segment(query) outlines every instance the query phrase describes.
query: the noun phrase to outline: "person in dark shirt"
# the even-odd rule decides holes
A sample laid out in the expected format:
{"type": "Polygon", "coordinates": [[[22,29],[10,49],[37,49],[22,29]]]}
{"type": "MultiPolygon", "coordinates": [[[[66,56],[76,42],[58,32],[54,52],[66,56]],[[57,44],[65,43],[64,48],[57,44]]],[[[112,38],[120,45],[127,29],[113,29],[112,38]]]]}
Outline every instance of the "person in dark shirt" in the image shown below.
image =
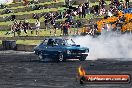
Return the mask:
{"type": "Polygon", "coordinates": [[[38,19],[39,21],[39,15],[35,13],[33,15],[33,19],[38,19]]]}
{"type": "Polygon", "coordinates": [[[84,3],[82,6],[82,18],[85,18],[86,14],[86,7],[84,3]]]}
{"type": "Polygon", "coordinates": [[[127,8],[129,7],[129,0],[125,0],[126,9],[127,8]]]}
{"type": "Polygon", "coordinates": [[[105,1],[104,0],[100,0],[99,2],[99,6],[100,4],[101,9],[104,8],[105,1]]]}
{"type": "Polygon", "coordinates": [[[85,3],[86,14],[87,12],[89,15],[89,0],[85,3]]]}

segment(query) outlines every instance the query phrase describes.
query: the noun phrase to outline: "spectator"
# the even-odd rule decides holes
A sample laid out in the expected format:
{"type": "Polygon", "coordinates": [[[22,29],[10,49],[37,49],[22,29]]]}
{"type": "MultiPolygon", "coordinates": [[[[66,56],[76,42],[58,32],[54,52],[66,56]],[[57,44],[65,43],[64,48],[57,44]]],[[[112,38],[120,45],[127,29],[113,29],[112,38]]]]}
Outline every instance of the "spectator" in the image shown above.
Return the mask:
{"type": "Polygon", "coordinates": [[[39,21],[39,15],[35,13],[33,15],[33,19],[38,19],[39,21]]]}
{"type": "Polygon", "coordinates": [[[124,15],[121,17],[119,17],[119,22],[125,22],[126,18],[124,15]]]}
{"type": "Polygon", "coordinates": [[[41,9],[41,6],[39,5],[34,5],[33,10],[37,10],[41,9]]]}
{"type": "Polygon", "coordinates": [[[123,3],[118,6],[118,10],[123,10],[124,8],[124,3],[123,3]]]}
{"type": "Polygon", "coordinates": [[[45,28],[47,31],[48,23],[48,19],[45,19],[44,24],[45,24],[45,28]]]}
{"type": "Polygon", "coordinates": [[[24,5],[27,6],[29,1],[27,0],[22,0],[24,1],[24,5]]]}
{"type": "Polygon", "coordinates": [[[82,18],[85,18],[86,14],[86,7],[84,3],[82,6],[82,18]]]}
{"type": "Polygon", "coordinates": [[[61,30],[63,30],[63,34],[64,36],[69,34],[68,33],[69,24],[65,22],[63,25],[63,29],[61,30]]]}
{"type": "Polygon", "coordinates": [[[34,5],[35,4],[39,4],[39,1],[37,0],[33,0],[34,5]]]}
{"type": "Polygon", "coordinates": [[[113,0],[113,2],[116,7],[117,9],[119,5],[119,0],[113,0]]]}
{"type": "Polygon", "coordinates": [[[113,15],[111,11],[109,9],[107,12],[108,17],[112,17],[113,15]]]}
{"type": "Polygon", "coordinates": [[[127,8],[129,7],[129,0],[125,0],[126,9],[127,8]]]}
{"type": "Polygon", "coordinates": [[[99,5],[101,9],[104,8],[105,1],[103,0],[99,0],[99,5]]]}
{"type": "Polygon", "coordinates": [[[73,21],[73,18],[71,14],[69,14],[65,17],[67,18],[66,21],[67,23],[68,21],[71,25],[73,21]]]}
{"type": "Polygon", "coordinates": [[[81,21],[80,20],[77,20],[76,24],[77,22],[77,27],[81,27],[82,25],[81,21]]]}
{"type": "Polygon", "coordinates": [[[27,34],[27,29],[28,31],[30,24],[29,26],[29,22],[25,19],[23,23],[23,29],[26,34],[27,34]]]}
{"type": "Polygon", "coordinates": [[[68,0],[68,6],[69,6],[73,5],[71,4],[72,0],[68,0]]]}
{"type": "Polygon", "coordinates": [[[38,36],[38,31],[40,28],[40,24],[39,20],[36,20],[35,24],[36,30],[36,36],[38,36]]]}
{"type": "Polygon", "coordinates": [[[89,8],[89,4],[90,4],[89,0],[85,3],[85,5],[86,13],[90,14],[89,8]]]}
{"type": "Polygon", "coordinates": [[[79,5],[78,10],[79,18],[81,18],[82,10],[82,5],[79,5]]]}
{"type": "Polygon", "coordinates": [[[6,6],[2,4],[0,5],[0,9],[2,9],[6,8],[6,6]]]}
{"type": "MultiPolygon", "coordinates": [[[[95,15],[98,15],[99,13],[99,7],[100,6],[96,5],[92,8],[95,8],[93,10],[95,15]]],[[[103,7],[102,9],[104,9],[103,7]]]]}
{"type": "Polygon", "coordinates": [[[101,9],[100,10],[100,16],[105,14],[106,12],[107,11],[103,8],[101,9]]]}
{"type": "Polygon", "coordinates": [[[57,0],[52,0],[55,2],[57,2],[57,0]]]}
{"type": "Polygon", "coordinates": [[[16,19],[16,15],[12,14],[14,15],[11,15],[11,21],[14,21],[16,19]]]}
{"type": "Polygon", "coordinates": [[[56,36],[56,24],[55,17],[52,17],[51,22],[52,25],[54,29],[54,36],[56,36]]]}
{"type": "Polygon", "coordinates": [[[6,7],[3,11],[3,14],[8,14],[13,12],[7,8],[6,7]]]}
{"type": "Polygon", "coordinates": [[[15,31],[16,31],[18,36],[22,35],[21,34],[21,30],[20,23],[17,23],[16,26],[15,31]]]}

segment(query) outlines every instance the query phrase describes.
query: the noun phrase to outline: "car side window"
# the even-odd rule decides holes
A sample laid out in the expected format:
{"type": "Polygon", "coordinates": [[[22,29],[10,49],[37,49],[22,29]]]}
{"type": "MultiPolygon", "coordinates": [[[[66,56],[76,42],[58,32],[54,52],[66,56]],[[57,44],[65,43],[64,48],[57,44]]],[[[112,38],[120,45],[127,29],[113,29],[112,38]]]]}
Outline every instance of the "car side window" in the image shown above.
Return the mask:
{"type": "Polygon", "coordinates": [[[55,41],[53,39],[49,39],[47,44],[48,46],[52,46],[55,45],[55,41]]]}
{"type": "Polygon", "coordinates": [[[48,39],[46,39],[43,41],[43,45],[47,45],[48,41],[48,39]]]}

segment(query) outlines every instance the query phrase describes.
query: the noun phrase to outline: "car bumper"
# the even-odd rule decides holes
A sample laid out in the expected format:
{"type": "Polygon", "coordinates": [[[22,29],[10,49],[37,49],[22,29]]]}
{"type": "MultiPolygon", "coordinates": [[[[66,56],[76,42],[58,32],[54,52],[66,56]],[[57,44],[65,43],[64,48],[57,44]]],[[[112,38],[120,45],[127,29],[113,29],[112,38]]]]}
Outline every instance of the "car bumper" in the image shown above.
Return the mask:
{"type": "Polygon", "coordinates": [[[88,55],[88,53],[79,53],[75,54],[68,54],[67,53],[66,58],[71,59],[78,59],[82,57],[87,57],[88,55]]]}

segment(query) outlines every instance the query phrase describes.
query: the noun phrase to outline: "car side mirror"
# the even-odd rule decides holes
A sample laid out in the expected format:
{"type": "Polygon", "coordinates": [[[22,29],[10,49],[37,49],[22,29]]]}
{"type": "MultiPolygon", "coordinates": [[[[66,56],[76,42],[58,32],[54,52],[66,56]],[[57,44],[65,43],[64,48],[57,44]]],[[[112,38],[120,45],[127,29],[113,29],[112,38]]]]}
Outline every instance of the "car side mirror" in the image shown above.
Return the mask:
{"type": "Polygon", "coordinates": [[[62,45],[65,45],[65,43],[62,43],[62,45]]]}

